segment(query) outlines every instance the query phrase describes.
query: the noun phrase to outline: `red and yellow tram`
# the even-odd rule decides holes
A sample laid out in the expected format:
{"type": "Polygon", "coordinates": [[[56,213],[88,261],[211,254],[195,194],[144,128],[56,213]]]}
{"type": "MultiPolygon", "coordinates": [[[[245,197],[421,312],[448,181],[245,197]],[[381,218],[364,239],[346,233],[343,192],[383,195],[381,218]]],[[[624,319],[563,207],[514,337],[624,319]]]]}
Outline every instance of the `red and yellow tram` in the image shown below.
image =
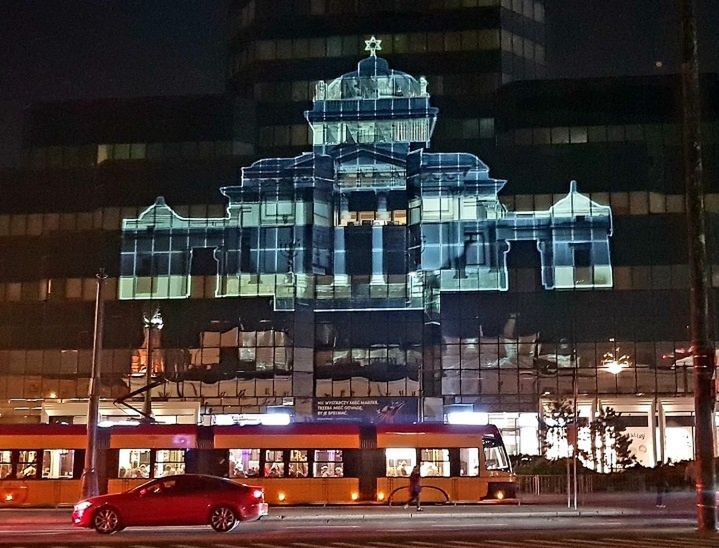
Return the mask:
{"type": "MultiPolygon", "coordinates": [[[[376,503],[403,502],[407,496],[408,476],[414,466],[419,464],[422,476],[422,500],[426,502],[452,502],[471,503],[512,499],[516,496],[516,482],[498,429],[493,425],[479,426],[431,424],[405,425],[377,425],[298,423],[285,426],[214,426],[148,424],[103,428],[98,439],[98,475],[101,492],[122,492],[149,479],[180,473],[206,473],[264,486],[268,503],[279,505],[376,503]]],[[[79,498],[86,440],[84,425],[0,425],[0,504],[7,506],[48,506],[73,503],[79,498]]]]}

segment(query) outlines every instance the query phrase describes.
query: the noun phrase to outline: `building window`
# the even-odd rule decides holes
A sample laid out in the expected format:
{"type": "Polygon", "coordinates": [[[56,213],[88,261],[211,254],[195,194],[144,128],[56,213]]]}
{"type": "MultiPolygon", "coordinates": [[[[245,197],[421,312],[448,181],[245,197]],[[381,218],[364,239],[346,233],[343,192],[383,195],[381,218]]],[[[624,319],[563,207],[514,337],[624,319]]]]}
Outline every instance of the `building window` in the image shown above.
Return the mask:
{"type": "Polygon", "coordinates": [[[589,244],[579,244],[573,246],[573,258],[574,266],[578,268],[587,268],[592,266],[591,259],[591,248],[589,244]]]}

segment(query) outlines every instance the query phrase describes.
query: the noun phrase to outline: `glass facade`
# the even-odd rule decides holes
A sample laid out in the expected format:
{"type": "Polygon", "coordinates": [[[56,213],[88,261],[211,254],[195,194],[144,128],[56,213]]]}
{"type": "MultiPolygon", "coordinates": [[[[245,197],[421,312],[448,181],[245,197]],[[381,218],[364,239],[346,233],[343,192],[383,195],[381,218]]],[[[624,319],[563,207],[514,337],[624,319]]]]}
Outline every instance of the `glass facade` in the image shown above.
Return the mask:
{"type": "MultiPolygon", "coordinates": [[[[441,421],[454,404],[468,406],[500,425],[510,453],[538,452],[537,416],[544,402],[570,397],[574,378],[587,416],[608,405],[626,413],[637,452],[650,465],[676,445],[677,455],[690,454],[692,377],[688,358],[688,284],[680,141],[668,79],[565,82],[515,82],[543,50],[541,2],[431,2],[437,26],[449,16],[485,14],[480,23],[445,30],[406,25],[407,3],[290,2],[299,17],[357,18],[357,10],[398,10],[379,49],[343,77],[322,80],[351,66],[364,39],[359,25],[314,36],[232,35],[233,62],[250,50],[263,55],[229,67],[237,91],[258,101],[249,136],[211,129],[157,132],[135,119],[138,131],[98,131],[49,141],[29,131],[25,171],[7,181],[0,219],[0,421],[38,421],[46,404],[86,398],[90,371],[96,267],[107,265],[107,315],[103,355],[103,398],[114,399],[142,386],[149,356],[141,319],[146,307],[159,303],[167,325],[153,340],[153,372],[167,381],[152,391],[154,401],[201,404],[204,415],[256,413],[285,404],[299,420],[441,421]],[[43,193],[28,193],[25,179],[43,184],[43,193]],[[418,77],[391,69],[379,53],[418,77]],[[630,117],[615,105],[629,104],[630,117]],[[303,121],[301,103],[310,103],[303,121]]],[[[704,125],[709,242],[715,241],[718,209],[716,110],[709,109],[704,125]]],[[[284,15],[263,13],[262,3],[237,2],[233,23],[253,30],[284,15]]],[[[149,476],[182,465],[176,454],[147,462],[149,476]]],[[[309,474],[320,474],[333,462],[330,455],[308,455],[309,474]]],[[[276,463],[285,477],[303,467],[287,451],[276,463]]],[[[238,455],[242,472],[276,461],[238,455]]],[[[128,111],[151,112],[140,99],[114,118],[131,120],[128,111]]],[[[0,457],[0,470],[19,467],[20,455],[0,457]]],[[[33,456],[36,477],[42,476],[44,454],[33,456]]],[[[463,455],[467,475],[480,455],[463,455]]],[[[215,118],[239,123],[224,106],[215,118]]],[[[707,98],[715,97],[716,82],[709,77],[707,98]]],[[[719,270],[712,266],[711,283],[715,295],[719,270]]],[[[710,245],[710,263],[719,265],[719,257],[710,245]]]]}

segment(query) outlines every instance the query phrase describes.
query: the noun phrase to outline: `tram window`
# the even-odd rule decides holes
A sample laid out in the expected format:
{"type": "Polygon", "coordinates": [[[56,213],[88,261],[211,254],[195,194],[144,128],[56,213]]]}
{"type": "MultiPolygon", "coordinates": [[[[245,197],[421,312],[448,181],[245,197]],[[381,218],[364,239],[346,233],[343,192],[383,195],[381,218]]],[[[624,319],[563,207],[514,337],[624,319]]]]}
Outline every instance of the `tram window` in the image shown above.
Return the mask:
{"type": "Polygon", "coordinates": [[[433,476],[438,477],[450,477],[449,454],[449,449],[421,449],[421,457],[420,464],[421,476],[425,477],[429,477],[433,476]]]}
{"type": "Polygon", "coordinates": [[[229,452],[229,476],[232,478],[238,478],[255,477],[259,476],[260,456],[260,449],[230,449],[229,452]]]}
{"type": "Polygon", "coordinates": [[[20,450],[19,455],[16,473],[16,478],[26,478],[31,479],[37,477],[37,457],[38,459],[37,451],[33,450],[20,450]]]}
{"type": "Polygon", "coordinates": [[[409,476],[416,463],[416,449],[412,448],[388,448],[386,451],[386,475],[389,477],[394,477],[409,476]]]}
{"type": "Polygon", "coordinates": [[[510,465],[508,457],[501,441],[493,437],[483,437],[483,443],[485,462],[485,468],[490,471],[496,470],[501,471],[510,471],[510,465]]]}
{"type": "Polygon", "coordinates": [[[479,476],[479,453],[478,448],[460,448],[460,476],[479,476]]]}
{"type": "Polygon", "coordinates": [[[156,451],[156,458],[154,468],[154,477],[162,477],[177,474],[185,474],[185,450],[181,449],[164,449],[156,451]]]}
{"type": "Polygon", "coordinates": [[[280,477],[284,476],[284,450],[266,450],[265,455],[264,476],[272,478],[280,477]]]}
{"type": "Polygon", "coordinates": [[[290,451],[289,474],[290,477],[306,477],[309,475],[308,460],[308,450],[293,450],[290,451]]]}
{"type": "Polygon", "coordinates": [[[11,461],[12,452],[9,450],[2,450],[0,453],[0,479],[4,479],[10,477],[12,474],[12,459],[11,461]]]}
{"type": "Polygon", "coordinates": [[[75,451],[66,449],[43,450],[42,473],[42,478],[54,479],[65,478],[73,478],[74,462],[74,457],[75,451]]]}
{"type": "Polygon", "coordinates": [[[148,479],[150,476],[150,449],[119,449],[118,478],[129,478],[148,479]]]}
{"type": "Polygon", "coordinates": [[[343,450],[314,450],[313,475],[315,477],[343,477],[343,450]]]}

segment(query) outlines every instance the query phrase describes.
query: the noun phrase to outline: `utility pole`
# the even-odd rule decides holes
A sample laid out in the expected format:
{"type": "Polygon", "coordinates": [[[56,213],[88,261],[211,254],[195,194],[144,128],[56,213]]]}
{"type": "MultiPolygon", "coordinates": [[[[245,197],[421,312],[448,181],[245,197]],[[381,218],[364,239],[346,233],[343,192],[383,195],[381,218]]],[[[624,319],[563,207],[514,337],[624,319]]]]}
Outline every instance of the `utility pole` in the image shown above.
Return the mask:
{"type": "Polygon", "coordinates": [[[714,460],[714,425],[715,389],[714,384],[715,354],[710,334],[709,287],[707,264],[706,237],[700,121],[700,103],[696,24],[694,12],[694,0],[680,0],[682,27],[682,73],[683,149],[686,191],[686,209],[688,232],[690,287],[690,315],[694,385],[695,419],[695,445],[697,525],[700,532],[712,532],[716,530],[716,513],[714,460]]]}
{"type": "Polygon", "coordinates": [[[155,329],[160,330],[164,324],[159,309],[155,309],[154,313],[150,316],[144,316],[144,323],[147,333],[146,349],[147,355],[146,362],[146,388],[144,398],[143,413],[145,421],[152,422],[152,415],[151,390],[150,386],[152,382],[153,356],[153,338],[155,329]]]}
{"type": "Polygon", "coordinates": [[[82,497],[87,498],[99,495],[99,489],[97,473],[97,443],[101,378],[101,357],[103,345],[104,319],[104,301],[103,290],[107,275],[101,268],[96,276],[97,280],[95,310],[91,377],[89,387],[89,393],[87,417],[87,441],[82,479],[82,497]]]}

